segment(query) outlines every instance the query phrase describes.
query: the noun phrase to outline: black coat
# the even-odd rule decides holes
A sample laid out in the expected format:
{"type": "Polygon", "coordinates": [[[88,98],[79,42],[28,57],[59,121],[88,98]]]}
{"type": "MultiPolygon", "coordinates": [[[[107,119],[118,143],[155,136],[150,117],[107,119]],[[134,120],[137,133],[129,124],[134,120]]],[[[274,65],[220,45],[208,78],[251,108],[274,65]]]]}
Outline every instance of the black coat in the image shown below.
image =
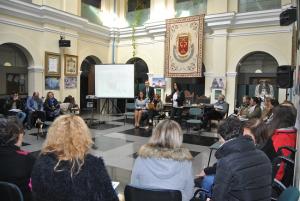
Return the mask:
{"type": "Polygon", "coordinates": [[[85,159],[84,164],[78,174],[74,173],[72,177],[70,172],[71,166],[69,162],[65,161],[61,162],[58,169],[63,171],[54,171],[54,168],[57,163],[56,157],[52,154],[45,155],[41,155],[39,159],[37,160],[32,173],[32,181],[33,195],[36,201],[117,201],[118,198],[112,186],[111,181],[106,170],[102,159],[88,154],[85,159]]]}
{"type": "Polygon", "coordinates": [[[221,147],[217,151],[215,155],[218,160],[216,176],[214,182],[212,201],[271,201],[271,193],[272,171],[271,162],[261,150],[256,149],[252,139],[243,136],[227,142],[221,147]]]}
{"type": "Polygon", "coordinates": [[[150,86],[149,85],[148,94],[146,94],[146,87],[144,87],[143,92],[145,97],[148,97],[150,101],[152,101],[154,97],[155,91],[154,93],[154,88],[150,86]]]}
{"type": "Polygon", "coordinates": [[[31,200],[31,191],[29,187],[30,178],[32,169],[35,161],[33,157],[27,154],[27,152],[21,151],[19,147],[12,145],[9,146],[5,145],[1,145],[0,148],[0,159],[1,163],[0,168],[0,181],[4,181],[16,184],[20,189],[22,192],[25,201],[27,201],[31,200]]]}

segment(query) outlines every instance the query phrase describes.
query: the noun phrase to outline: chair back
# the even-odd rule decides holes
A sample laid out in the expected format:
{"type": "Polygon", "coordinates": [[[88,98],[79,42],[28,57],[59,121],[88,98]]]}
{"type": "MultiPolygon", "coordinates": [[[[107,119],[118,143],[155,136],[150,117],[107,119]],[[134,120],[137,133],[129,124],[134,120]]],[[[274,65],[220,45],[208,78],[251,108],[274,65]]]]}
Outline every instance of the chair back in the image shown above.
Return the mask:
{"type": "Polygon", "coordinates": [[[290,187],[285,190],[283,192],[279,197],[277,201],[298,201],[299,197],[300,194],[298,189],[295,187],[290,187]]]}
{"type": "Polygon", "coordinates": [[[0,196],[1,200],[8,201],[23,201],[23,197],[22,193],[19,188],[19,187],[14,184],[7,182],[0,181],[0,196]]]}
{"type": "Polygon", "coordinates": [[[125,197],[125,201],[180,201],[182,200],[182,196],[180,191],[178,190],[158,189],[152,189],[140,188],[128,185],[125,187],[125,191],[124,193],[125,197]]]}
{"type": "Polygon", "coordinates": [[[199,108],[190,108],[189,111],[189,115],[192,116],[197,119],[197,118],[202,116],[203,114],[203,110],[199,108]]]}
{"type": "Polygon", "coordinates": [[[126,103],[126,111],[131,111],[135,110],[135,103],[126,103]]]}

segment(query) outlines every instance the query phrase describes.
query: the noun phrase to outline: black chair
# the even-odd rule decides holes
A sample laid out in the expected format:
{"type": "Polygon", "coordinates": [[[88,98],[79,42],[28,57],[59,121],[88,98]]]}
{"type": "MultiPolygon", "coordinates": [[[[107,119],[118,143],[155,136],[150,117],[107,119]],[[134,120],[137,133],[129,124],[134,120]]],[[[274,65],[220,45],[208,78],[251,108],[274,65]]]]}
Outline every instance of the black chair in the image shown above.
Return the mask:
{"type": "Polygon", "coordinates": [[[272,200],[277,200],[279,195],[288,187],[292,186],[293,182],[294,172],[295,160],[294,162],[296,149],[286,146],[284,146],[279,148],[277,152],[278,156],[272,161],[272,168],[273,170],[272,175],[273,179],[272,188],[272,200]],[[281,165],[282,166],[284,167],[283,177],[282,177],[281,181],[277,180],[275,177],[281,165]],[[285,149],[291,151],[291,154],[288,156],[283,156],[281,151],[285,149]]]}
{"type": "Polygon", "coordinates": [[[182,196],[180,191],[179,190],[159,189],[140,188],[128,185],[125,188],[124,194],[125,196],[125,201],[180,201],[182,200],[182,196]]]}
{"type": "Polygon", "coordinates": [[[0,181],[0,199],[4,201],[24,201],[22,193],[19,188],[19,187],[14,184],[7,182],[0,181]]]}

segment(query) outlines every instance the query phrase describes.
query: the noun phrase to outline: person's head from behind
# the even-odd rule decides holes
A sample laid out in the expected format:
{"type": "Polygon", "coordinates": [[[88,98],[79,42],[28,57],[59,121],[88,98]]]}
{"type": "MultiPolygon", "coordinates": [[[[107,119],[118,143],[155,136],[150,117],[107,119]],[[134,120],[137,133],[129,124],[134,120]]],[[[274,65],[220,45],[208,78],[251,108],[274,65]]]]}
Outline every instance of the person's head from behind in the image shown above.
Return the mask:
{"type": "Polygon", "coordinates": [[[142,91],[141,90],[138,94],[138,98],[139,100],[143,100],[145,97],[144,96],[144,92],[142,91]]]}
{"type": "Polygon", "coordinates": [[[22,124],[21,124],[14,118],[15,119],[10,119],[8,120],[4,118],[0,118],[0,145],[9,146],[15,145],[20,147],[22,144],[24,134],[24,130],[22,124]]]}
{"type": "Polygon", "coordinates": [[[220,139],[221,142],[227,141],[242,135],[243,133],[243,129],[242,122],[237,118],[233,117],[229,117],[222,121],[219,126],[218,129],[217,133],[219,134],[221,138],[220,139]]]}
{"type": "Polygon", "coordinates": [[[250,104],[252,106],[260,105],[260,99],[257,97],[251,97],[250,104]]]}
{"type": "Polygon", "coordinates": [[[172,120],[164,120],[159,123],[155,128],[149,141],[150,146],[165,148],[173,149],[180,148],[182,144],[183,138],[183,136],[182,131],[180,125],[176,122],[172,120]]]}
{"type": "Polygon", "coordinates": [[[244,96],[243,99],[243,104],[249,105],[250,103],[250,97],[248,96],[244,96]]]}
{"type": "Polygon", "coordinates": [[[225,96],[222,94],[221,93],[218,97],[218,101],[224,101],[225,100],[225,96]]]}
{"type": "Polygon", "coordinates": [[[243,135],[246,135],[251,137],[256,144],[260,144],[261,145],[265,143],[268,139],[268,128],[266,124],[260,119],[256,118],[252,118],[254,119],[251,119],[244,124],[244,130],[243,135]]]}
{"type": "Polygon", "coordinates": [[[293,107],[285,105],[279,105],[274,108],[273,109],[273,118],[270,124],[271,129],[268,131],[272,132],[270,134],[272,135],[276,129],[287,128],[293,127],[295,126],[296,116],[297,115],[295,110],[293,107]]]}
{"type": "Polygon", "coordinates": [[[272,100],[271,98],[271,102],[272,108],[273,108],[279,105],[279,104],[278,100],[273,98],[272,100]]]}
{"type": "Polygon", "coordinates": [[[74,115],[63,115],[58,117],[57,117],[53,123],[49,128],[46,140],[43,145],[41,152],[41,154],[45,154],[52,153],[57,156],[58,162],[56,166],[55,165],[55,170],[59,170],[59,166],[61,161],[69,161],[71,164],[71,176],[74,173],[79,173],[80,169],[84,163],[84,159],[90,148],[92,144],[92,141],[89,129],[84,121],[81,117],[74,115]]]}

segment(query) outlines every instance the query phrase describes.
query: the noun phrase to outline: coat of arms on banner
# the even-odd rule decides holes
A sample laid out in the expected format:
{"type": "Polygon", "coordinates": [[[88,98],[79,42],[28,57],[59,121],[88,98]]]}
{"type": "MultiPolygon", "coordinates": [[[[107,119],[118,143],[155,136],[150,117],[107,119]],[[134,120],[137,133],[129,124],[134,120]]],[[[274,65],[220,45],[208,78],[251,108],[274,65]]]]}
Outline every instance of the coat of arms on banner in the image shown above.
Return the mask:
{"type": "Polygon", "coordinates": [[[165,51],[165,77],[201,77],[202,75],[201,71],[202,63],[203,36],[204,22],[204,15],[199,16],[194,16],[190,17],[178,18],[167,20],[166,32],[165,51]]]}

